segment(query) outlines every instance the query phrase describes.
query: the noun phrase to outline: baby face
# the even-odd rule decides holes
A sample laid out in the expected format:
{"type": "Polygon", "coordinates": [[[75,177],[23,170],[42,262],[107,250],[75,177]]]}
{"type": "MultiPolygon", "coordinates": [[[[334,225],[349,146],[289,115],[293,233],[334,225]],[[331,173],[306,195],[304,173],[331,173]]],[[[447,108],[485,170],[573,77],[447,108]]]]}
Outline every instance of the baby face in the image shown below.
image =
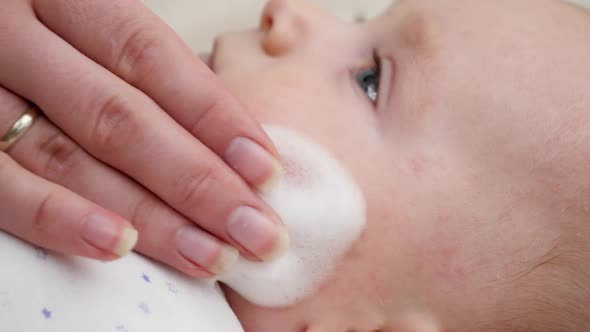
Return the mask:
{"type": "Polygon", "coordinates": [[[279,0],[269,2],[258,29],[218,38],[213,57],[213,68],[260,122],[294,129],[322,145],[351,173],[366,198],[367,225],[362,235],[339,264],[334,274],[312,297],[288,308],[271,309],[254,306],[228,290],[227,298],[248,332],[277,332],[465,331],[495,324],[497,320],[511,321],[509,308],[528,308],[534,296],[539,307],[561,291],[549,276],[554,272],[549,262],[558,249],[590,241],[588,232],[573,227],[588,217],[590,146],[587,132],[590,125],[590,39],[588,14],[562,3],[545,0],[438,0],[402,0],[394,4],[384,15],[364,24],[348,24],[335,20],[307,2],[279,0]]]}

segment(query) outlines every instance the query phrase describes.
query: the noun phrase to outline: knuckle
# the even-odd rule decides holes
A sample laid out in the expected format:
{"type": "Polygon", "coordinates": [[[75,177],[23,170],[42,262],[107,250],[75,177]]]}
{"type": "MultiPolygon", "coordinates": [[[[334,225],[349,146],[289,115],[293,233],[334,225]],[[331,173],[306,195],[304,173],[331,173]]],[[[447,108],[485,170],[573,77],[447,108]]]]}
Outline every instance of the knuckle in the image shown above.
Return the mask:
{"type": "Polygon", "coordinates": [[[46,137],[39,145],[39,151],[42,157],[45,162],[45,166],[43,167],[41,176],[53,182],[60,183],[64,181],[71,172],[75,169],[78,164],[82,151],[78,145],[60,131],[58,131],[54,134],[46,137]]]}
{"type": "Polygon", "coordinates": [[[179,178],[176,187],[180,189],[178,192],[180,193],[179,201],[182,206],[190,210],[201,207],[211,190],[216,184],[216,178],[215,171],[214,173],[210,167],[199,172],[182,177],[179,178]]]}
{"type": "Polygon", "coordinates": [[[48,232],[51,226],[50,226],[52,215],[51,213],[54,202],[60,194],[56,189],[46,195],[42,200],[35,211],[33,221],[29,230],[28,238],[34,243],[42,247],[47,247],[49,243],[48,232]]]}
{"type": "Polygon", "coordinates": [[[123,37],[118,45],[120,45],[118,50],[115,50],[115,67],[117,72],[126,80],[131,83],[137,80],[153,70],[157,58],[162,41],[157,32],[148,25],[133,20],[124,24],[120,30],[123,37]]]}
{"type": "Polygon", "coordinates": [[[228,106],[224,98],[212,98],[209,102],[205,103],[203,108],[198,110],[192,124],[187,128],[190,128],[189,132],[196,137],[200,137],[200,133],[206,130],[210,129],[212,123],[215,118],[219,123],[228,122],[218,118],[224,114],[223,110],[228,106]]]}
{"type": "Polygon", "coordinates": [[[158,202],[155,197],[151,195],[146,193],[135,203],[131,217],[129,221],[140,231],[147,225],[151,222],[148,222],[153,219],[155,214],[157,211],[159,206],[158,202]]]}
{"type": "Polygon", "coordinates": [[[140,131],[139,125],[128,100],[119,95],[113,95],[100,102],[97,108],[97,114],[95,119],[94,126],[90,132],[89,143],[93,148],[93,152],[100,157],[106,157],[114,155],[125,149],[123,142],[130,142],[140,131]]]}

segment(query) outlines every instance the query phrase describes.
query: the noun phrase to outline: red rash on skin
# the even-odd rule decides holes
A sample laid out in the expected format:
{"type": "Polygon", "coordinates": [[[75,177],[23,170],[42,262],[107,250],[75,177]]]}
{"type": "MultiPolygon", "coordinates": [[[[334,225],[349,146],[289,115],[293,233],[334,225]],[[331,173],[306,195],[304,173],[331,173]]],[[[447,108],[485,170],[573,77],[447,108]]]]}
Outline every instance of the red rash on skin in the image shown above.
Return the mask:
{"type": "Polygon", "coordinates": [[[294,184],[300,185],[304,184],[309,181],[308,171],[298,163],[292,160],[288,159],[282,159],[281,164],[283,168],[284,176],[287,181],[294,184]]]}
{"type": "Polygon", "coordinates": [[[424,172],[425,166],[424,168],[425,161],[424,159],[417,157],[418,158],[413,158],[411,161],[411,169],[415,177],[419,180],[422,176],[424,172]]]}

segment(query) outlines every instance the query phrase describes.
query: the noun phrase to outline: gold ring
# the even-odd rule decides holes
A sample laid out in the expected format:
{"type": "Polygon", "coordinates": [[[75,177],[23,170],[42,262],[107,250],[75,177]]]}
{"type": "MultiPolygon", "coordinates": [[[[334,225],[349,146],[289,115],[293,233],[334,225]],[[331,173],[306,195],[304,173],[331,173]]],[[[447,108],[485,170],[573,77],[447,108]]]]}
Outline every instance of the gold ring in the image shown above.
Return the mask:
{"type": "Polygon", "coordinates": [[[10,129],[0,140],[0,152],[5,152],[20,139],[33,124],[35,120],[40,114],[39,109],[34,105],[30,105],[25,112],[13,125],[10,129]]]}

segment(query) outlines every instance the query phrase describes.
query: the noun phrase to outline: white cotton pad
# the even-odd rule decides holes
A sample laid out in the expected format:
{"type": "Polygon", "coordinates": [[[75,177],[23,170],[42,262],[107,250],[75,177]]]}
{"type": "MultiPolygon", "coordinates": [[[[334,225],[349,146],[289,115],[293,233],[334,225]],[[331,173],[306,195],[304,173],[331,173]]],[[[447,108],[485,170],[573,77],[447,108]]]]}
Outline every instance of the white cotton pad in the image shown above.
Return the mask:
{"type": "Polygon", "coordinates": [[[286,225],[291,241],[289,250],[277,260],[263,263],[247,261],[241,258],[233,269],[219,279],[252,303],[263,306],[278,307],[291,305],[302,300],[313,293],[330,275],[336,265],[360,235],[365,225],[365,202],[362,192],[348,173],[325,149],[294,131],[272,126],[265,126],[266,130],[274,142],[279,152],[284,170],[283,178],[269,191],[262,195],[264,200],[276,210],[286,225]]]}

